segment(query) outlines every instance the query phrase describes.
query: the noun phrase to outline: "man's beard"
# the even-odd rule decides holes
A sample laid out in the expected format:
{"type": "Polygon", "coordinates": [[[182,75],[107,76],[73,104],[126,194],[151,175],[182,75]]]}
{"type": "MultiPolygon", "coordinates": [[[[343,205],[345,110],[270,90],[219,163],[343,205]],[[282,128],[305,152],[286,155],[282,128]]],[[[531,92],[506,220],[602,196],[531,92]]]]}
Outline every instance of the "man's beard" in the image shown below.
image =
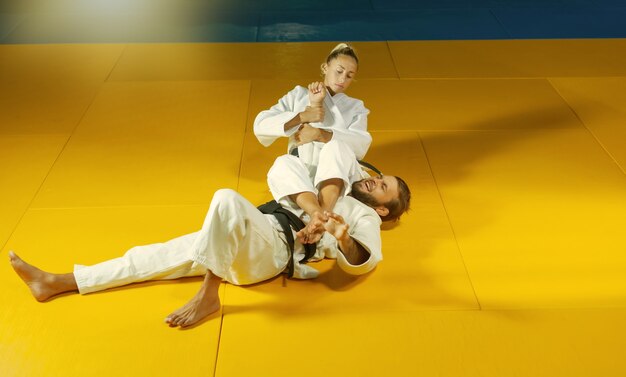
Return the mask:
{"type": "Polygon", "coordinates": [[[374,208],[383,205],[375,199],[369,192],[365,191],[366,189],[362,190],[361,188],[366,186],[362,184],[363,180],[352,183],[352,189],[350,195],[354,198],[367,205],[374,208]]]}

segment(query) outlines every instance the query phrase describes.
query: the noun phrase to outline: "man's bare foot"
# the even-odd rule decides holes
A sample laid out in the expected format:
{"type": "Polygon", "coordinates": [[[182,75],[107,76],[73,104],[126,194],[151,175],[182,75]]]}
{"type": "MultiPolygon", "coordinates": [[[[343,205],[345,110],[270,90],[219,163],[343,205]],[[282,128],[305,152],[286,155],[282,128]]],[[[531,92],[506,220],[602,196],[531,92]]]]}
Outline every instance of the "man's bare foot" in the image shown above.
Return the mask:
{"type": "Polygon", "coordinates": [[[218,290],[221,279],[214,276],[210,276],[209,272],[200,290],[189,302],[166,317],[165,322],[171,327],[178,327],[185,328],[194,325],[211,314],[219,310],[221,306],[218,294],[218,290]]]}
{"type": "Polygon", "coordinates": [[[29,264],[24,261],[11,250],[9,256],[10,262],[13,268],[20,278],[26,283],[35,299],[40,302],[45,301],[55,295],[75,289],[74,286],[68,279],[71,274],[59,275],[46,272],[39,269],[29,264]]]}
{"type": "Polygon", "coordinates": [[[197,323],[206,317],[220,309],[220,301],[217,295],[212,299],[205,297],[199,291],[189,302],[166,317],[165,322],[169,324],[170,327],[175,327],[179,326],[183,328],[191,326],[197,323]]]}

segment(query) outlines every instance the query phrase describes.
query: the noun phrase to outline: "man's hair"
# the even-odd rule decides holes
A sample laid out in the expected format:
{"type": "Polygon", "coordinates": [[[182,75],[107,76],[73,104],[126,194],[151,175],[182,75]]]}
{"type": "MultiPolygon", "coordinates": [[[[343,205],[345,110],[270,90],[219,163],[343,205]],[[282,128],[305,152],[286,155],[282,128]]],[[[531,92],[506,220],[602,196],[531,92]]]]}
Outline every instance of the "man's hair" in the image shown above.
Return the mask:
{"type": "Polygon", "coordinates": [[[395,178],[397,179],[398,187],[398,197],[393,199],[383,205],[390,211],[386,216],[381,216],[381,221],[395,221],[399,220],[401,215],[409,210],[410,205],[411,193],[409,188],[405,181],[396,175],[395,178]]]}

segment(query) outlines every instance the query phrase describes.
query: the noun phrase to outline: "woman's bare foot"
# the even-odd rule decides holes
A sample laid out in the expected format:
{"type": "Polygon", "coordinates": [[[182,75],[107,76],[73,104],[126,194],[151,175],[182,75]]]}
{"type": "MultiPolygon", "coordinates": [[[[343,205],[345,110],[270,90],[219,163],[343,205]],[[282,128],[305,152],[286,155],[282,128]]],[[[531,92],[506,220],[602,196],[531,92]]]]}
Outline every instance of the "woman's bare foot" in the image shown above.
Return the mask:
{"type": "Polygon", "coordinates": [[[202,286],[199,291],[189,302],[166,317],[165,321],[171,327],[179,327],[184,328],[194,325],[211,314],[219,310],[221,306],[218,294],[218,289],[221,282],[221,278],[215,276],[208,272],[202,286]]]}
{"type": "Polygon", "coordinates": [[[13,268],[20,278],[26,283],[35,299],[40,302],[45,301],[55,295],[77,289],[74,278],[72,274],[63,274],[61,275],[49,273],[41,270],[29,264],[24,261],[11,250],[9,256],[10,262],[13,268]]]}

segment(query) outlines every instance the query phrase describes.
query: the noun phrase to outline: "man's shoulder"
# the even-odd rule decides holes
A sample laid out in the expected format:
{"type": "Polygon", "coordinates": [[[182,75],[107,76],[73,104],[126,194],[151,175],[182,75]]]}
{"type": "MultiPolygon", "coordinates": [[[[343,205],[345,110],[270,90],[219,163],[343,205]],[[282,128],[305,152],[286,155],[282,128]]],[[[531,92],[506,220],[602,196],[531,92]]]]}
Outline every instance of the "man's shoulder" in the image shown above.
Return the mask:
{"type": "Polygon", "coordinates": [[[364,217],[371,218],[376,222],[381,223],[380,217],[374,209],[369,206],[350,196],[343,196],[345,197],[339,198],[335,206],[335,212],[344,217],[349,216],[354,222],[364,217]]]}

